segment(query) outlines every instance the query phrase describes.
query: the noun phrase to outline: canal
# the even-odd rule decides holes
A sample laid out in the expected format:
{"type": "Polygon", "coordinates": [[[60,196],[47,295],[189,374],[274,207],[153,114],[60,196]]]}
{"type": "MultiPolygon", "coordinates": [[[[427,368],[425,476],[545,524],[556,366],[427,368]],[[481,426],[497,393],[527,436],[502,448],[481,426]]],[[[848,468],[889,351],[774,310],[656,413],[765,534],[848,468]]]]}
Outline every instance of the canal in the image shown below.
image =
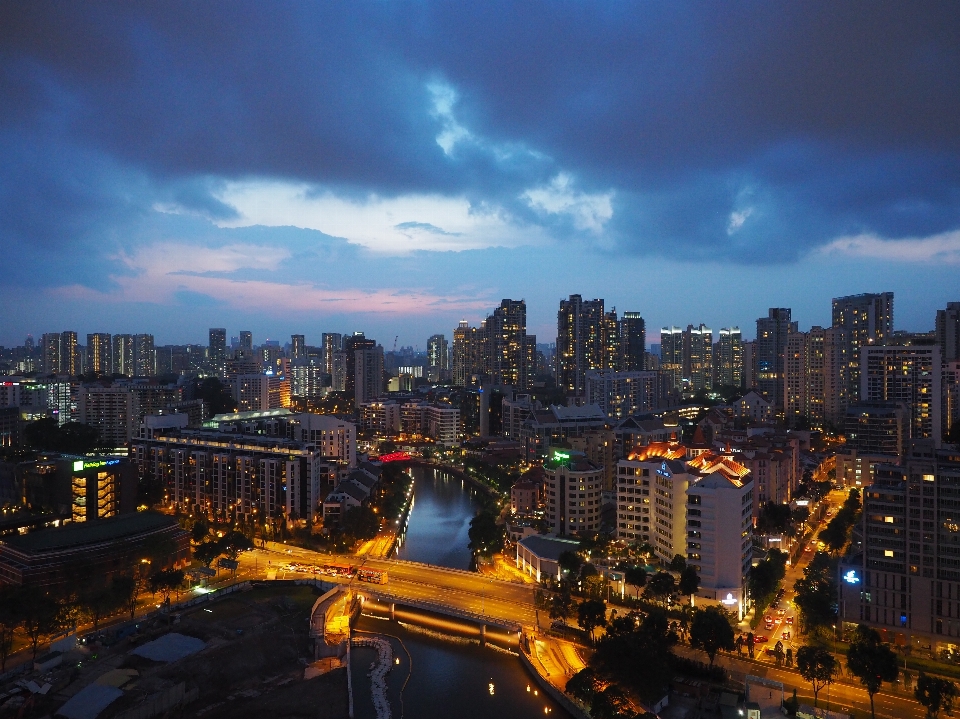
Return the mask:
{"type": "MultiPolygon", "coordinates": [[[[477,641],[463,636],[450,636],[427,630],[408,622],[390,622],[372,613],[360,617],[356,630],[387,636],[399,661],[388,676],[387,685],[394,718],[412,719],[449,716],[461,719],[528,719],[539,716],[554,719],[568,719],[569,715],[543,693],[513,651],[493,646],[481,647],[477,641]]],[[[414,486],[414,504],[398,558],[467,570],[472,562],[468,535],[469,523],[480,503],[476,490],[457,479],[428,468],[413,468],[414,486]]],[[[370,679],[367,675],[376,655],[372,649],[360,648],[352,650],[352,663],[356,719],[377,719],[370,695],[370,679]]]]}

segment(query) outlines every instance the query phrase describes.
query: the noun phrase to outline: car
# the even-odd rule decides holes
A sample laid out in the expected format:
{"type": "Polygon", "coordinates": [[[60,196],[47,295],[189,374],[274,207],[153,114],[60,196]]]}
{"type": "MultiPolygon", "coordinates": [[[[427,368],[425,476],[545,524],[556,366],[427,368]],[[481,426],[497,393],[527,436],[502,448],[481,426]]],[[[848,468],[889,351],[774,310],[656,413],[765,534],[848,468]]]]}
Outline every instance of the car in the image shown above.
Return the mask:
{"type": "Polygon", "coordinates": [[[566,623],[561,620],[554,620],[551,624],[551,628],[558,629],[562,630],[567,628],[566,623]]]}
{"type": "Polygon", "coordinates": [[[791,625],[794,623],[794,618],[793,616],[790,616],[786,617],[785,622],[786,624],[791,625]]]}
{"type": "Polygon", "coordinates": [[[768,615],[764,617],[765,624],[766,623],[773,623],[774,621],[773,617],[770,615],[768,615]]]}
{"type": "Polygon", "coordinates": [[[789,631],[786,631],[782,632],[781,637],[784,640],[790,640],[791,636],[791,632],[789,631]]]}
{"type": "Polygon", "coordinates": [[[765,643],[768,641],[768,637],[761,635],[755,635],[754,638],[754,643],[757,644],[761,643],[765,643]]]}
{"type": "Polygon", "coordinates": [[[777,612],[777,616],[782,618],[783,617],[785,616],[786,612],[784,609],[779,609],[777,612]]]}
{"type": "Polygon", "coordinates": [[[764,653],[769,656],[776,656],[777,652],[774,648],[769,648],[764,649],[764,653]]]}

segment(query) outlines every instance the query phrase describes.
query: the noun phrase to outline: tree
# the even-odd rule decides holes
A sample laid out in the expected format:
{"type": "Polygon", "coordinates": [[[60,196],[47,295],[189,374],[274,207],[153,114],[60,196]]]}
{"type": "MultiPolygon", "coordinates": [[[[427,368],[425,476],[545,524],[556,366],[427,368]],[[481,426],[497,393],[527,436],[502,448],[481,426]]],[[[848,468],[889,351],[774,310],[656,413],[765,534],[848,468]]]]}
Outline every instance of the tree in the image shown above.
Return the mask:
{"type": "Polygon", "coordinates": [[[35,588],[27,586],[19,589],[15,600],[20,623],[31,642],[33,659],[36,659],[38,647],[41,639],[55,633],[61,626],[61,605],[54,597],[35,588]]]}
{"type": "Polygon", "coordinates": [[[756,530],[759,535],[785,535],[792,536],[794,532],[791,510],[789,504],[780,504],[773,502],[766,502],[762,507],[757,519],[756,530]]]}
{"type": "Polygon", "coordinates": [[[835,609],[837,600],[836,573],[834,562],[824,553],[817,553],[804,570],[804,576],[793,583],[796,594],[794,602],[801,612],[802,625],[805,631],[822,626],[829,626],[835,622],[835,609]]]}
{"type": "Polygon", "coordinates": [[[551,601],[549,609],[549,615],[551,619],[558,620],[565,620],[572,614],[572,600],[569,592],[563,592],[554,595],[551,601]]]}
{"type": "Polygon", "coordinates": [[[837,554],[841,551],[846,544],[849,532],[849,527],[844,516],[838,513],[828,524],[826,528],[820,532],[820,538],[827,546],[832,553],[837,554]]]}
{"type": "Polygon", "coordinates": [[[785,575],[785,570],[787,554],[779,550],[773,549],[768,552],[767,557],[749,570],[748,587],[750,595],[762,610],[773,596],[785,575]]]}
{"type": "Polygon", "coordinates": [[[669,569],[674,572],[681,573],[686,567],[686,558],[682,555],[678,553],[674,557],[671,561],[669,565],[669,569]]]}
{"type": "Polygon", "coordinates": [[[99,438],[99,432],[93,427],[77,422],[71,422],[60,426],[58,420],[53,418],[45,418],[27,424],[23,432],[26,445],[36,449],[61,452],[71,454],[85,454],[103,448],[99,438]]]}
{"type": "Polygon", "coordinates": [[[567,572],[569,576],[577,576],[581,567],[584,562],[580,554],[573,551],[568,550],[561,553],[558,558],[558,565],[561,570],[567,572]]]}
{"type": "Polygon", "coordinates": [[[17,602],[17,588],[11,584],[0,588],[0,672],[4,672],[6,662],[12,649],[14,633],[19,621],[17,602]]]}
{"type": "Polygon", "coordinates": [[[678,590],[680,594],[690,596],[690,603],[692,607],[694,602],[693,597],[699,589],[700,583],[700,578],[697,573],[696,568],[692,565],[687,565],[680,574],[678,585],[678,590]]]}
{"type": "Polygon", "coordinates": [[[568,680],[564,691],[578,700],[585,705],[590,706],[599,687],[598,678],[595,671],[591,668],[587,667],[580,671],[568,680]]]}
{"type": "Polygon", "coordinates": [[[636,596],[639,600],[639,593],[646,583],[647,579],[647,574],[644,568],[639,566],[631,566],[624,570],[624,579],[626,583],[634,587],[636,592],[636,596]]]}
{"type": "Polygon", "coordinates": [[[152,593],[155,594],[159,592],[164,595],[164,601],[168,601],[170,593],[182,586],[185,577],[183,570],[167,569],[163,569],[153,574],[149,580],[149,586],[152,593]]]}
{"type": "Polygon", "coordinates": [[[112,588],[118,598],[119,605],[122,608],[130,610],[130,618],[133,619],[135,615],[136,606],[142,586],[142,582],[139,576],[134,574],[124,574],[115,576],[112,582],[112,588]]]}
{"type": "Polygon", "coordinates": [[[615,685],[610,685],[601,692],[595,693],[590,709],[590,716],[594,719],[626,719],[635,715],[630,702],[623,690],[615,685]]]}
{"type": "Polygon", "coordinates": [[[695,613],[690,627],[690,645],[694,648],[704,651],[708,657],[711,668],[719,650],[731,651],[735,648],[734,631],[726,614],[719,607],[711,606],[695,613]]]}
{"type": "Polygon", "coordinates": [[[675,593],[676,589],[674,576],[666,572],[659,572],[649,579],[644,590],[644,594],[657,600],[665,602],[668,597],[675,593]]]}
{"type": "Polygon", "coordinates": [[[898,678],[898,668],[896,655],[889,647],[882,643],[879,633],[864,625],[859,625],[853,634],[847,657],[847,665],[850,673],[857,677],[868,693],[871,703],[871,714],[875,719],[874,696],[880,689],[882,681],[893,682],[898,678]]]}
{"type": "Polygon", "coordinates": [[[505,529],[497,523],[495,515],[489,511],[482,511],[471,520],[468,535],[470,539],[469,548],[482,556],[490,556],[502,549],[505,535],[505,529]]]}
{"type": "Polygon", "coordinates": [[[593,599],[589,599],[580,603],[577,608],[577,623],[582,629],[590,634],[591,640],[593,640],[595,628],[606,624],[606,608],[603,600],[593,599]]]}
{"type": "Polygon", "coordinates": [[[194,523],[191,532],[194,543],[201,544],[207,537],[209,533],[209,524],[202,518],[198,518],[194,523]]]}
{"type": "Polygon", "coordinates": [[[918,676],[916,688],[914,694],[917,701],[927,709],[927,715],[929,719],[937,719],[940,711],[944,711],[949,715],[952,711],[953,705],[958,693],[956,684],[946,679],[928,675],[921,671],[918,676]]]}
{"type": "Polygon", "coordinates": [[[604,634],[598,641],[597,651],[590,663],[597,669],[636,691],[643,702],[656,703],[664,694],[674,673],[670,648],[677,640],[676,634],[670,631],[668,619],[664,611],[653,607],[642,620],[636,612],[618,616],[611,621],[604,634]]]}
{"type": "Polygon", "coordinates": [[[193,554],[195,559],[207,567],[219,556],[223,553],[220,543],[215,540],[210,540],[205,542],[194,548],[193,554]]]}
{"type": "Polygon", "coordinates": [[[114,588],[112,582],[108,582],[102,575],[89,578],[82,586],[79,593],[79,602],[82,609],[92,621],[94,632],[98,631],[100,621],[104,616],[108,616],[121,607],[123,601],[114,588]]]}
{"type": "Polygon", "coordinates": [[[825,685],[831,682],[836,668],[836,661],[832,654],[823,648],[811,646],[803,646],[796,651],[796,662],[798,670],[803,678],[811,683],[815,696],[815,706],[817,705],[818,693],[825,685]]]}
{"type": "Polygon", "coordinates": [[[225,553],[229,555],[231,559],[235,559],[239,553],[252,550],[254,547],[253,542],[241,532],[237,531],[231,531],[219,541],[219,546],[221,553],[225,553]]]}

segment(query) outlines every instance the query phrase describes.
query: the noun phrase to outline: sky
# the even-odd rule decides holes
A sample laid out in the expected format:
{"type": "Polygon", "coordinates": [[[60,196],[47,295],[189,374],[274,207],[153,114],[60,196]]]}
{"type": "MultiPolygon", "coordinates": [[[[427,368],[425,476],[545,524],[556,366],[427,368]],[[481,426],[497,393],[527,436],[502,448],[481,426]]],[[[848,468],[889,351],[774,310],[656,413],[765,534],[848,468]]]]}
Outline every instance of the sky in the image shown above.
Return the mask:
{"type": "Polygon", "coordinates": [[[661,325],[740,326],[746,338],[769,307],[791,307],[801,329],[830,323],[830,298],[863,292],[894,291],[896,329],[930,330],[937,309],[960,299],[960,9],[957,3],[791,2],[692,3],[608,2],[437,3],[423,2],[1,3],[0,22],[0,344],[20,345],[26,335],[62,330],[154,333],[157,343],[206,343],[208,327],[253,331],[255,343],[301,333],[318,345],[321,333],[364,331],[384,344],[420,347],[432,333],[451,334],[460,319],[476,324],[504,298],[526,299],[529,331],[545,343],[555,339],[558,302],[570,294],[604,298],[608,307],[644,314],[651,343],[661,325]]]}

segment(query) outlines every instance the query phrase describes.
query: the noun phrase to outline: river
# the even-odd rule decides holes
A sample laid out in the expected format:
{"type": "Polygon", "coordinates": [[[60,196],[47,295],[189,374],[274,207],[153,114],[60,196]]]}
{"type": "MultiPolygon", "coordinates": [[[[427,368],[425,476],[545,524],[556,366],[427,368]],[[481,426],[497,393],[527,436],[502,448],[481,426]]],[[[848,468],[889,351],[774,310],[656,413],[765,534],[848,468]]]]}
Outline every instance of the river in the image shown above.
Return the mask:
{"type": "MultiPolygon", "coordinates": [[[[553,719],[569,719],[569,714],[544,695],[515,654],[499,648],[479,646],[477,641],[461,637],[445,637],[404,622],[391,622],[364,615],[356,629],[388,636],[399,661],[386,679],[394,718],[414,719],[451,716],[460,719],[527,719],[538,716],[553,719]]],[[[471,564],[468,535],[469,523],[479,505],[476,491],[459,480],[427,468],[414,468],[414,504],[398,558],[466,570],[471,564]]],[[[352,651],[356,719],[377,719],[370,695],[369,667],[376,655],[372,649],[360,648],[352,651]]]]}

